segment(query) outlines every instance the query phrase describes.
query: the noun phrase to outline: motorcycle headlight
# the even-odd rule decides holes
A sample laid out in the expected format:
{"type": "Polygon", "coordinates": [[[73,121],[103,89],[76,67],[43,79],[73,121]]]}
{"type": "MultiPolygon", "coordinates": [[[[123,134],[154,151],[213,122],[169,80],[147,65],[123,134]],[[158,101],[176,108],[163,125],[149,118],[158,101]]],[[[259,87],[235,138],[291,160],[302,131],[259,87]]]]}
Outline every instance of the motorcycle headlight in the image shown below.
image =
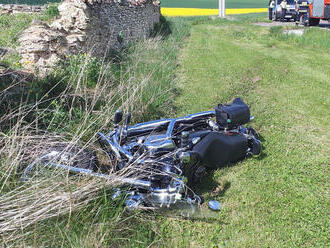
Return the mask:
{"type": "Polygon", "coordinates": [[[277,12],[281,12],[282,10],[282,9],[279,5],[276,10],[277,12]]]}

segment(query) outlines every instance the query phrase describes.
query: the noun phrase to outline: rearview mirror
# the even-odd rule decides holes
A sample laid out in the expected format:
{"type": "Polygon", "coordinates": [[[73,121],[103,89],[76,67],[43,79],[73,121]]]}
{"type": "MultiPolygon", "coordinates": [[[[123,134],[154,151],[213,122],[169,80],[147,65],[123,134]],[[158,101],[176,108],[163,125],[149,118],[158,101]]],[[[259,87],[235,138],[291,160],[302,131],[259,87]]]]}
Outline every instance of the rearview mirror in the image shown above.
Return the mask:
{"type": "Polygon", "coordinates": [[[122,109],[121,111],[120,109],[116,111],[114,117],[114,124],[116,125],[122,121],[123,114],[122,109]]]}

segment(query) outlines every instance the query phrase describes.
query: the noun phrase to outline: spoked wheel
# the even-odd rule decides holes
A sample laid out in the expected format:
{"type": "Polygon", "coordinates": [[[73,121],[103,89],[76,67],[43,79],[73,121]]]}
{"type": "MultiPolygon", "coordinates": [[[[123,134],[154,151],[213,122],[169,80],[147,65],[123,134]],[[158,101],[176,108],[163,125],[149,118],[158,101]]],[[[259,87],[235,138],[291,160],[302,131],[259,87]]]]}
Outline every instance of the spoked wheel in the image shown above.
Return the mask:
{"type": "Polygon", "coordinates": [[[75,171],[79,173],[79,169],[91,171],[95,171],[98,166],[97,156],[96,158],[95,152],[91,152],[86,149],[82,148],[78,146],[67,143],[62,143],[60,144],[49,148],[24,169],[22,179],[24,181],[31,178],[44,178],[50,176],[61,174],[61,175],[65,174],[69,171],[75,171]]]}

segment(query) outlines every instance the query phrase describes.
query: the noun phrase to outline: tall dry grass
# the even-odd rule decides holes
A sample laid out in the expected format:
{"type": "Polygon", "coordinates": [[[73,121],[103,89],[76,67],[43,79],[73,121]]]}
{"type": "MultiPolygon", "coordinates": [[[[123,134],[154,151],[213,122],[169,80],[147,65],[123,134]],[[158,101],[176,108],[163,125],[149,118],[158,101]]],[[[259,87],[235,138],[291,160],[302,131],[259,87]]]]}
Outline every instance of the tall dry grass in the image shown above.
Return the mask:
{"type": "MultiPolygon", "coordinates": [[[[132,111],[135,120],[142,119],[149,115],[150,108],[156,101],[158,107],[164,104],[158,100],[169,92],[167,82],[157,79],[160,71],[167,69],[172,62],[166,58],[159,61],[147,61],[140,53],[148,51],[155,54],[164,41],[158,38],[153,38],[135,45],[134,49],[130,51],[130,58],[123,62],[104,61],[98,60],[95,65],[95,60],[87,55],[81,55],[75,58],[64,69],[60,69],[51,75],[51,85],[42,92],[38,88],[36,95],[30,94],[24,97],[16,97],[15,107],[9,106],[0,118],[1,129],[0,136],[0,235],[5,246],[21,246],[36,230],[36,226],[42,227],[44,221],[50,219],[57,219],[61,216],[66,216],[65,221],[70,222],[71,214],[76,211],[87,207],[91,201],[103,196],[100,191],[123,185],[123,178],[128,177],[132,178],[141,173],[136,173],[134,164],[130,165],[124,170],[112,175],[112,180],[105,180],[83,176],[70,176],[66,173],[60,173],[56,170],[51,171],[43,177],[23,183],[20,179],[22,170],[30,163],[56,146],[60,146],[68,150],[79,147],[80,151],[96,151],[104,162],[102,152],[95,143],[95,136],[98,131],[109,130],[112,125],[113,114],[119,108],[125,112],[132,111]],[[91,84],[91,74],[97,70],[97,77],[93,75],[95,79],[91,84]],[[37,98],[34,102],[33,97],[37,98]]],[[[2,90],[0,99],[6,102],[11,95],[12,85],[2,90]]],[[[93,208],[89,211],[100,211],[93,208]]],[[[32,91],[33,87],[26,89],[32,91]]],[[[2,107],[7,103],[2,102],[2,107]]]]}

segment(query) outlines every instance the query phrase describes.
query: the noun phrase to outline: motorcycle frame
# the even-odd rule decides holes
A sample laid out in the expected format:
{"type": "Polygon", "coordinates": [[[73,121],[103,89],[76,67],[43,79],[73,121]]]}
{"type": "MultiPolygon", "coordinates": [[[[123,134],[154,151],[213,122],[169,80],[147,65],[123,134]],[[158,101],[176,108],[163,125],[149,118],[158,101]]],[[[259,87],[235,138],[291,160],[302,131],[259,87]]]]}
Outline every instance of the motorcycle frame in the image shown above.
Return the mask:
{"type": "Polygon", "coordinates": [[[116,129],[117,131],[110,132],[107,136],[104,133],[100,132],[98,134],[100,138],[107,142],[117,159],[126,159],[130,162],[133,158],[133,155],[128,151],[122,148],[119,143],[120,137],[124,131],[125,133],[127,137],[148,135],[156,131],[166,131],[164,139],[172,139],[174,130],[176,124],[191,124],[201,120],[206,120],[210,119],[215,116],[215,111],[206,111],[197,113],[178,118],[164,119],[147,122],[138,124],[131,126],[124,127],[124,130],[122,128],[116,129]]]}

